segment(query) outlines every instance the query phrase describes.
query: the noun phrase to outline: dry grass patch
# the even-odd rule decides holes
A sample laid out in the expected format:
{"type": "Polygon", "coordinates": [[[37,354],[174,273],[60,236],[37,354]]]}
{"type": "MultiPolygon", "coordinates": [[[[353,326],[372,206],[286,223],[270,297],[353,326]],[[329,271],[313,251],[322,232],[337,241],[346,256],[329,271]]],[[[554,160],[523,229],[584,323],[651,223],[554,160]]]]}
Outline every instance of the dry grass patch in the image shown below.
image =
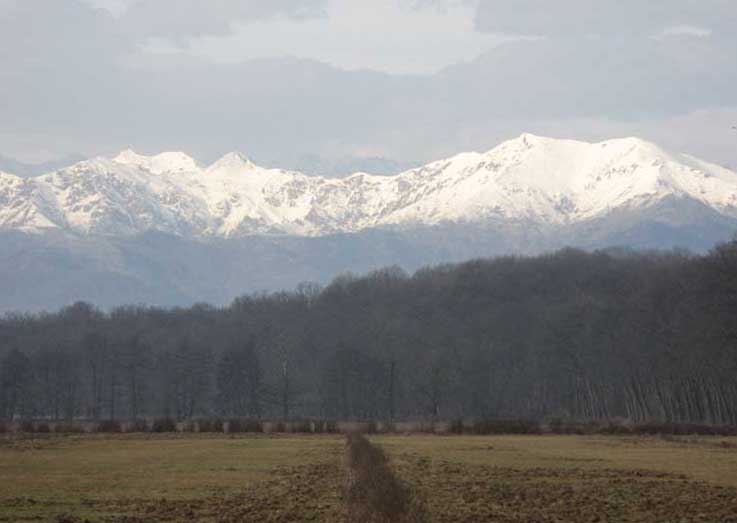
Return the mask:
{"type": "Polygon", "coordinates": [[[163,515],[192,511],[196,518],[184,521],[217,521],[216,512],[231,514],[253,505],[259,507],[284,507],[283,511],[272,511],[274,518],[262,521],[304,521],[288,518],[304,503],[308,514],[312,502],[335,507],[339,505],[341,439],[334,437],[299,436],[293,437],[188,435],[105,435],[35,438],[6,438],[0,446],[0,522],[51,521],[61,514],[71,521],[75,519],[95,521],[167,521],[163,515]]]}
{"type": "Polygon", "coordinates": [[[552,468],[605,468],[627,470],[643,470],[673,474],[684,475],[693,480],[709,482],[716,485],[737,487],[737,437],[727,437],[587,436],[548,435],[544,436],[377,436],[375,440],[392,456],[398,453],[414,453],[433,462],[444,460],[459,464],[484,465],[521,469],[545,467],[552,468]]]}
{"type": "Polygon", "coordinates": [[[600,521],[649,523],[656,522],[737,522],[737,490],[733,484],[737,454],[721,440],[691,438],[688,442],[646,438],[546,436],[542,437],[379,437],[374,439],[389,452],[399,476],[415,485],[427,501],[432,521],[438,523],[465,522],[561,522],[571,523],[600,521]],[[718,472],[728,469],[730,473],[723,475],[718,472]]]}

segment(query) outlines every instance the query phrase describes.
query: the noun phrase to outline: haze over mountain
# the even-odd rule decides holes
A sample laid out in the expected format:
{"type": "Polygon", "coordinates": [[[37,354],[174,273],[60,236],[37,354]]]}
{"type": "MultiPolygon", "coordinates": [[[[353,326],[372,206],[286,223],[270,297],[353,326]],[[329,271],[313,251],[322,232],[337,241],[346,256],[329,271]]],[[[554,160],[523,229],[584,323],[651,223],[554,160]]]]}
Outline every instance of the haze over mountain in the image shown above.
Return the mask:
{"type": "Polygon", "coordinates": [[[729,238],[737,227],[737,173],[690,156],[669,152],[644,140],[628,138],[591,143],[523,135],[483,153],[464,153],[392,176],[376,176],[358,172],[341,180],[258,166],[241,153],[231,153],[206,167],[180,151],[146,156],[127,150],[112,158],[93,158],[41,176],[26,178],[0,172],[0,224],[1,236],[0,281],[7,290],[0,300],[0,309],[54,308],[84,298],[106,306],[126,303],[185,304],[200,301],[223,303],[246,291],[289,288],[304,280],[325,281],[345,270],[360,271],[394,263],[411,270],[426,264],[460,260],[475,256],[534,253],[569,245],[587,248],[612,246],[704,249],[729,238]]]}
{"type": "Polygon", "coordinates": [[[2,155],[0,155],[0,171],[9,172],[22,177],[29,177],[41,175],[55,170],[60,169],[81,161],[85,160],[84,156],[80,154],[73,154],[59,159],[38,163],[29,163],[21,162],[13,158],[2,155]]]}

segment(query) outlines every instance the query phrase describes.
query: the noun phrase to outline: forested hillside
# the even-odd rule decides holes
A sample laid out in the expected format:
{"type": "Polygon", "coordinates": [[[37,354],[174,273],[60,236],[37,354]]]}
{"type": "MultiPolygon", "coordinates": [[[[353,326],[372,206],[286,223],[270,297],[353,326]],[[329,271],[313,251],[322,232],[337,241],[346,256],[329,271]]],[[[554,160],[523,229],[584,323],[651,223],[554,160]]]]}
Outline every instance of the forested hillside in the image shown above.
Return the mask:
{"type": "Polygon", "coordinates": [[[306,283],[292,292],[244,296],[223,309],[200,305],[187,309],[165,310],[134,306],[104,312],[82,302],[53,314],[7,316],[0,321],[0,417],[109,418],[232,416],[283,418],[315,417],[341,419],[460,418],[551,418],[599,419],[625,417],[634,420],[737,424],[737,241],[699,257],[679,252],[655,253],[563,251],[533,258],[508,257],[423,269],[411,276],[391,267],[362,277],[340,276],[324,289],[306,283]]]}

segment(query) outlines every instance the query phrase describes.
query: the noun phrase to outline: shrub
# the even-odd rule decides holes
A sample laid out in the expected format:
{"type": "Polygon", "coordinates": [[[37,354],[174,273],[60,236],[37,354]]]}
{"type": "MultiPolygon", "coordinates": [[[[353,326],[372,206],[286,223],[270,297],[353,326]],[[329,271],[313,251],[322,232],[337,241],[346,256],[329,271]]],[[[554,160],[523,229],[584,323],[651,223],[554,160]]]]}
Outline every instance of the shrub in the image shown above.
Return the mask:
{"type": "Polygon", "coordinates": [[[632,433],[632,428],[622,423],[617,423],[609,421],[599,427],[597,432],[602,434],[615,435],[624,435],[632,433]]]}
{"type": "Polygon", "coordinates": [[[454,420],[450,423],[449,432],[453,434],[463,434],[464,430],[463,420],[459,419],[455,419],[457,420],[454,420]]]}
{"type": "Polygon", "coordinates": [[[313,424],[308,420],[304,420],[300,421],[296,421],[291,424],[291,432],[298,433],[309,434],[313,432],[312,428],[313,424]]]}
{"type": "Polygon", "coordinates": [[[189,419],[179,423],[179,425],[175,424],[176,429],[174,430],[180,431],[186,433],[190,433],[197,432],[198,424],[193,420],[189,419]]]}
{"type": "Polygon", "coordinates": [[[256,420],[246,420],[244,427],[244,432],[256,433],[260,433],[264,432],[263,425],[260,421],[256,420]]]}
{"type": "Polygon", "coordinates": [[[85,432],[80,425],[70,421],[64,422],[59,422],[55,424],[54,429],[55,433],[77,434],[85,432]]]}
{"type": "Polygon", "coordinates": [[[654,435],[661,435],[665,434],[674,435],[701,435],[724,436],[730,436],[737,435],[737,427],[731,426],[722,426],[695,424],[664,422],[654,422],[642,423],[634,426],[632,432],[639,434],[654,435]]]}
{"type": "Polygon", "coordinates": [[[540,426],[536,421],[521,419],[483,419],[475,421],[471,427],[472,434],[540,434],[540,426]]]}
{"type": "Polygon", "coordinates": [[[146,421],[142,419],[136,419],[131,422],[128,428],[128,432],[144,433],[148,431],[148,425],[146,421]]]}
{"type": "Polygon", "coordinates": [[[478,435],[501,434],[539,434],[541,431],[538,423],[530,420],[516,419],[482,419],[474,422],[471,427],[471,432],[478,435]]]}
{"type": "Polygon", "coordinates": [[[228,433],[263,433],[263,424],[258,420],[233,418],[228,421],[228,433]]]}
{"type": "Polygon", "coordinates": [[[29,420],[23,420],[20,425],[20,432],[27,433],[34,433],[35,431],[35,427],[33,422],[29,420]]]}
{"type": "Polygon", "coordinates": [[[47,434],[51,432],[51,430],[49,424],[45,422],[40,422],[35,428],[35,432],[42,434],[47,434]]]}
{"type": "Polygon", "coordinates": [[[120,423],[116,420],[105,420],[98,423],[97,428],[97,432],[102,433],[118,433],[122,432],[122,428],[120,423]]]}
{"type": "Polygon", "coordinates": [[[200,432],[213,433],[224,432],[224,423],[222,419],[218,418],[206,418],[198,421],[198,431],[200,432]]]}
{"type": "Polygon", "coordinates": [[[552,433],[559,434],[571,434],[576,432],[574,424],[567,420],[557,419],[550,421],[549,426],[552,433]]]}
{"type": "Polygon", "coordinates": [[[574,420],[556,418],[548,421],[548,426],[551,432],[555,434],[576,434],[580,435],[590,433],[590,426],[588,430],[586,425],[574,420]]]}
{"type": "Polygon", "coordinates": [[[176,432],[177,430],[176,422],[170,418],[156,418],[152,424],[151,431],[155,433],[161,433],[176,432]]]}
{"type": "Polygon", "coordinates": [[[278,421],[272,425],[272,432],[277,433],[285,433],[286,431],[285,423],[282,421],[278,421]]]}

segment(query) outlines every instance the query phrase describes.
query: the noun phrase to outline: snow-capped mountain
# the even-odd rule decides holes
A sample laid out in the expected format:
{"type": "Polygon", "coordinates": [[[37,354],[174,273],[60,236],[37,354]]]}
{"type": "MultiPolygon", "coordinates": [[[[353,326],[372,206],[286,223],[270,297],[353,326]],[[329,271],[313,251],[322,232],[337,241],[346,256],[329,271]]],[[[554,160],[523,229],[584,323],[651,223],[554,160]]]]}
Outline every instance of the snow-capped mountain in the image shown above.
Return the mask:
{"type": "Polygon", "coordinates": [[[239,153],[231,153],[209,166],[202,166],[184,153],[165,153],[147,157],[128,150],[113,158],[94,158],[39,177],[23,178],[0,172],[0,229],[37,233],[58,230],[83,235],[128,236],[155,231],[187,238],[231,238],[255,235],[323,236],[338,233],[354,233],[370,229],[403,229],[451,224],[505,223],[541,227],[565,227],[597,220],[624,210],[647,209],[673,198],[697,202],[723,216],[737,219],[737,173],[685,155],[670,153],[649,142],[630,137],[593,144],[523,135],[484,153],[465,153],[390,177],[358,173],[343,179],[308,176],[298,172],[261,168],[239,153]]]}
{"type": "Polygon", "coordinates": [[[0,172],[0,311],[52,309],[83,299],[105,307],[128,304],[185,305],[203,301],[222,305],[249,291],[289,289],[304,281],[327,282],[344,271],[363,272],[395,264],[411,271],[425,265],[507,254],[534,254],[568,246],[591,249],[613,246],[641,248],[685,247],[700,252],[734,236],[737,226],[737,173],[630,137],[593,144],[525,135],[483,153],[465,153],[393,176],[376,176],[360,173],[339,179],[259,167],[243,155],[234,152],[205,167],[181,152],[146,157],[127,150],[112,158],[95,158],[31,179],[0,172]]]}

